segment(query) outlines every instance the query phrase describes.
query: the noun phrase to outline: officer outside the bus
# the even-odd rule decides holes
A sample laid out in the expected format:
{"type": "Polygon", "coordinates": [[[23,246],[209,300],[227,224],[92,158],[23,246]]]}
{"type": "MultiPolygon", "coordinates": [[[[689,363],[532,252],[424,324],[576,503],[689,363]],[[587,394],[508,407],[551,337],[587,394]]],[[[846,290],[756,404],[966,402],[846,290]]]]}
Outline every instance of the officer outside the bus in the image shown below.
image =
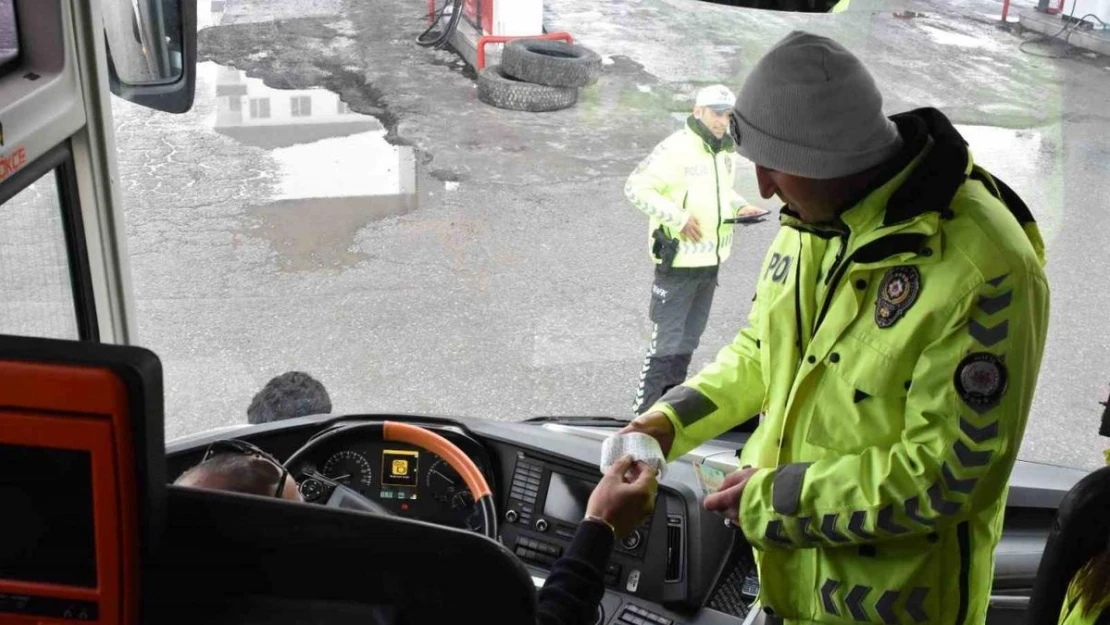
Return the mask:
{"type": "Polygon", "coordinates": [[[751,206],[733,189],[737,160],[732,139],[728,134],[729,118],[736,96],[724,85],[712,85],[697,92],[693,113],[682,128],[660,143],[629,177],[624,192],[632,204],[649,216],[649,248],[656,267],[649,310],[653,333],[641,372],[634,410],[638,414],[651,405],[669,389],[685,380],[690,362],[707,322],[718,281],[718,268],[729,256],[733,238],[733,220],[757,217],[768,212],[751,206]]]}
{"type": "Polygon", "coordinates": [[[786,623],[984,623],[991,589],[994,548],[1000,539],[1008,479],[1020,447],[1041,363],[1049,317],[1049,289],[1044,268],[1044,246],[1028,207],[1004,183],[976,164],[964,139],[942,113],[929,107],[885,118],[880,93],[869,71],[847,49],[827,38],[794,31],[774,47],[753,67],[734,108],[731,131],[740,153],[754,163],[762,197],[782,199],[781,228],[763,262],[748,326],[701,372],[669,393],[625,429],[653,434],[671,460],[748,419],[763,417],[741,454],[740,467],[703,504],[737,524],[760,556],[761,604],[786,623]]]}

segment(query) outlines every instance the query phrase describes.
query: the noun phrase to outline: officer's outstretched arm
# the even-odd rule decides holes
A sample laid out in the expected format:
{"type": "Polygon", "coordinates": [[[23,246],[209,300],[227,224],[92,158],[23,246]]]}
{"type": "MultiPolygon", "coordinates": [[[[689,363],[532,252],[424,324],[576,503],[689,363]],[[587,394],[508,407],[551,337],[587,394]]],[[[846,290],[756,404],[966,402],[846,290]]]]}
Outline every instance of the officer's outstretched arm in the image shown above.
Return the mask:
{"type": "Polygon", "coordinates": [[[643,160],[628,178],[625,188],[625,194],[631,203],[649,216],[657,218],[675,232],[681,231],[685,226],[689,215],[665,195],[672,187],[681,183],[683,176],[683,164],[676,156],[676,151],[671,141],[665,140],[656,147],[650,155],[643,160]]]}
{"type": "Polygon", "coordinates": [[[664,412],[674,427],[675,438],[667,458],[668,462],[681,456],[698,445],[758,415],[765,395],[759,352],[754,328],[758,327],[757,305],[753,304],[749,317],[749,326],[741,331],[732,343],[720,350],[715,361],[707,366],[694,377],[671,390],[650,411],[664,412]]]}
{"type": "Polygon", "coordinates": [[[757,547],[799,548],[876,542],[938,531],[965,519],[1002,498],[1022,439],[1039,371],[1048,319],[1048,286],[1038,268],[1028,268],[982,283],[955,301],[943,317],[951,320],[944,335],[925,349],[916,363],[907,399],[904,431],[896,444],[808,464],[795,464],[757,471],[744,489],[738,514],[746,537],[757,547]]]}

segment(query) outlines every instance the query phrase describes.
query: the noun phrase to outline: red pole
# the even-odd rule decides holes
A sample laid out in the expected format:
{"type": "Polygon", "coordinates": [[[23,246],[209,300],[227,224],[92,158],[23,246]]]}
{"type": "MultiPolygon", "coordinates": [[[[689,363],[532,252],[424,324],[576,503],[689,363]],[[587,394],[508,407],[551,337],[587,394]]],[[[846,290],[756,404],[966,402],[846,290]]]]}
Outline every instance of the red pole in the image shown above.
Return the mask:
{"type": "Polygon", "coordinates": [[[1008,13],[1010,5],[1010,0],[1003,0],[1002,14],[1001,18],[1003,23],[1007,22],[1008,13]]]}
{"type": "Polygon", "coordinates": [[[567,32],[556,32],[535,36],[484,36],[479,39],[477,46],[477,70],[481,70],[485,68],[485,49],[488,44],[499,43],[505,43],[517,39],[561,40],[569,43],[573,43],[573,37],[567,32]]]}

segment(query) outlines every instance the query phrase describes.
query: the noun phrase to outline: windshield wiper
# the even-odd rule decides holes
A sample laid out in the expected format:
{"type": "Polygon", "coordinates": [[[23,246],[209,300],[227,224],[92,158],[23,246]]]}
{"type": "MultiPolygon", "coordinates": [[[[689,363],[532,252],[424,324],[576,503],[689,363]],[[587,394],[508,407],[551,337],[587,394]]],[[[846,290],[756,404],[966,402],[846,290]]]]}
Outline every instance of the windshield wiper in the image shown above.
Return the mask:
{"type": "Polygon", "coordinates": [[[613,417],[599,416],[538,416],[523,420],[522,423],[532,423],[537,424],[552,423],[582,426],[598,426],[623,427],[629,423],[629,419],[622,419],[613,417]]]}

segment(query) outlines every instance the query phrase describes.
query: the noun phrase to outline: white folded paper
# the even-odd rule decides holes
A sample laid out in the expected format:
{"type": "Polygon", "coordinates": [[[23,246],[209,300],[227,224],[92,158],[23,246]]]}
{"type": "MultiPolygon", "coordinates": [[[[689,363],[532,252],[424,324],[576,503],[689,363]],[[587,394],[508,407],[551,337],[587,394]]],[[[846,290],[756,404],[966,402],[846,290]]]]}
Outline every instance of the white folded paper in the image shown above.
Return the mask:
{"type": "Polygon", "coordinates": [[[666,464],[665,458],[657,441],[652,437],[646,434],[637,432],[614,434],[605,439],[602,446],[600,465],[600,470],[604,473],[615,462],[625,455],[631,455],[634,460],[643,462],[653,467],[659,471],[659,476],[661,480],[666,464]]]}

